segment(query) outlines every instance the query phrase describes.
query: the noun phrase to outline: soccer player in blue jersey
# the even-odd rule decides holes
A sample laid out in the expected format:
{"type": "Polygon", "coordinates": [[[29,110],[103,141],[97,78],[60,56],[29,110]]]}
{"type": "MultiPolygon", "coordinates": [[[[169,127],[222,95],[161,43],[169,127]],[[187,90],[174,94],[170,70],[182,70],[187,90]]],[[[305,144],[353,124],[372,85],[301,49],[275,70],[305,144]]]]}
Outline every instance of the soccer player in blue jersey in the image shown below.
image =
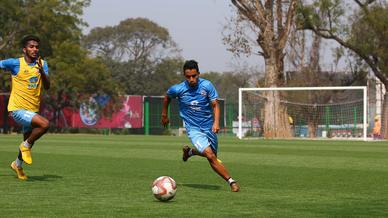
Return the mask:
{"type": "Polygon", "coordinates": [[[24,139],[19,148],[19,154],[15,161],[11,162],[11,168],[16,172],[17,176],[20,180],[26,180],[27,178],[22,167],[22,163],[32,164],[31,149],[36,140],[38,140],[41,136],[47,132],[49,125],[49,121],[45,118],[38,114],[40,105],[41,90],[42,86],[46,89],[50,89],[50,82],[48,74],[48,67],[47,62],[41,59],[39,55],[39,46],[40,40],[37,36],[29,35],[22,39],[21,44],[22,46],[23,56],[19,58],[12,58],[0,61],[0,69],[2,69],[10,71],[12,76],[12,88],[8,106],[8,110],[13,119],[22,126],[24,139]]]}
{"type": "Polygon", "coordinates": [[[177,98],[179,103],[180,115],[184,122],[187,133],[194,147],[195,148],[190,148],[187,146],[183,146],[183,161],[187,161],[190,156],[197,155],[202,156],[206,158],[214,171],[228,182],[233,192],[238,192],[240,188],[238,184],[229,174],[225,167],[217,157],[218,143],[217,134],[220,128],[219,125],[220,112],[219,105],[217,100],[218,96],[216,89],[211,82],[205,79],[199,78],[199,74],[200,74],[197,61],[190,60],[185,62],[183,69],[183,73],[186,80],[169,88],[163,102],[162,117],[162,125],[167,126],[169,122],[168,113],[168,107],[172,98],[177,98]]]}

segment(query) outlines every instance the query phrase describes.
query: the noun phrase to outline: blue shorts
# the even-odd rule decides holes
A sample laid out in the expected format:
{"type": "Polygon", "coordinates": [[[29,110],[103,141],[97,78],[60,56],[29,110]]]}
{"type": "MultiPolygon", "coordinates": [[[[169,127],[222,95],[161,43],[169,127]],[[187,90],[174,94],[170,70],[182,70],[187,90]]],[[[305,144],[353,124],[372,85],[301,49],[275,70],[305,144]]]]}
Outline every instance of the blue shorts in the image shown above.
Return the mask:
{"type": "Polygon", "coordinates": [[[207,130],[203,130],[196,128],[189,128],[191,129],[187,129],[187,133],[189,138],[190,138],[191,142],[197,150],[201,153],[209,146],[210,146],[214,153],[217,154],[218,146],[218,141],[216,133],[212,132],[212,130],[211,129],[207,130]]]}
{"type": "Polygon", "coordinates": [[[32,130],[31,123],[32,119],[37,113],[25,110],[15,110],[17,111],[12,111],[11,115],[16,122],[21,125],[22,125],[22,129],[23,133],[31,132],[32,130]]]}

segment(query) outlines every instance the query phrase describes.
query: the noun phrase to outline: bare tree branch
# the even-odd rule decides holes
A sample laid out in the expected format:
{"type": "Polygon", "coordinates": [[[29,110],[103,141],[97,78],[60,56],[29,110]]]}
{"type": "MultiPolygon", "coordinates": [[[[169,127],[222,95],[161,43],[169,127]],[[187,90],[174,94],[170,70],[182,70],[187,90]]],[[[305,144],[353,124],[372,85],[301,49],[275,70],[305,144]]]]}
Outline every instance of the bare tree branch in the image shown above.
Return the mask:
{"type": "Polygon", "coordinates": [[[255,23],[255,25],[261,29],[262,31],[265,27],[265,23],[266,23],[263,17],[261,17],[260,13],[257,17],[254,8],[250,8],[248,3],[244,0],[231,0],[232,4],[237,8],[239,12],[250,20],[255,23]]]}
{"type": "MultiPolygon", "coordinates": [[[[260,0],[256,0],[255,3],[256,8],[259,14],[259,17],[264,18],[265,16],[265,12],[264,7],[261,2],[260,0]]],[[[266,23],[264,19],[263,24],[267,25],[266,24],[266,23]]]]}
{"type": "Polygon", "coordinates": [[[276,9],[277,25],[277,33],[281,33],[283,30],[283,17],[282,4],[282,0],[276,0],[276,9]]]}
{"type": "Polygon", "coordinates": [[[335,35],[330,31],[326,29],[318,29],[314,28],[310,27],[312,28],[306,28],[312,31],[316,34],[324,38],[328,39],[332,39],[338,42],[340,45],[353,51],[365,61],[372,70],[376,76],[377,77],[385,84],[383,85],[388,85],[384,83],[384,81],[388,81],[388,77],[377,67],[377,63],[371,58],[361,50],[355,46],[345,41],[339,37],[335,35]]]}
{"type": "Polygon", "coordinates": [[[288,10],[287,14],[287,18],[282,32],[280,33],[279,34],[279,46],[282,48],[284,48],[287,41],[288,35],[290,30],[294,15],[295,15],[297,0],[291,0],[288,10]]]}

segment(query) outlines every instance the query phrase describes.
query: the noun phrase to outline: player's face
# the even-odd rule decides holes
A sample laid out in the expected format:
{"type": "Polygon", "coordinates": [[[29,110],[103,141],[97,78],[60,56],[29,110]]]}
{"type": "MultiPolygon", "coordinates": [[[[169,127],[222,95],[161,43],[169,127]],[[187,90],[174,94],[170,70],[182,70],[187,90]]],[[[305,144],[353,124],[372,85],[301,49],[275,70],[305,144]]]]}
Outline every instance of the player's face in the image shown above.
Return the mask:
{"type": "Polygon", "coordinates": [[[197,85],[199,76],[199,72],[195,69],[187,69],[184,71],[184,75],[187,81],[191,87],[193,87],[197,85]]]}
{"type": "Polygon", "coordinates": [[[39,52],[39,43],[35,41],[31,40],[27,42],[27,44],[23,50],[24,54],[29,57],[29,58],[34,59],[38,58],[39,52]]]}

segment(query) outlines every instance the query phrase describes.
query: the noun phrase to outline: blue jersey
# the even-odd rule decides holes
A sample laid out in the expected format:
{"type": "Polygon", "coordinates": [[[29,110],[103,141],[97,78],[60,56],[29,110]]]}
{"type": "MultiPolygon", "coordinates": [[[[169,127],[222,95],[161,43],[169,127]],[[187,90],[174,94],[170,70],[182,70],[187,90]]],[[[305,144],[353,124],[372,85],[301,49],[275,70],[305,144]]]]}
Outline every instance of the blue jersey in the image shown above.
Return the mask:
{"type": "Polygon", "coordinates": [[[180,112],[180,116],[183,120],[185,124],[186,130],[194,127],[202,129],[211,129],[213,122],[213,110],[211,105],[211,101],[216,100],[218,97],[217,91],[211,82],[205,79],[199,78],[197,86],[193,87],[190,86],[187,81],[182,82],[178,84],[172,86],[168,89],[167,94],[170,98],[177,98],[179,103],[180,112]]]}

